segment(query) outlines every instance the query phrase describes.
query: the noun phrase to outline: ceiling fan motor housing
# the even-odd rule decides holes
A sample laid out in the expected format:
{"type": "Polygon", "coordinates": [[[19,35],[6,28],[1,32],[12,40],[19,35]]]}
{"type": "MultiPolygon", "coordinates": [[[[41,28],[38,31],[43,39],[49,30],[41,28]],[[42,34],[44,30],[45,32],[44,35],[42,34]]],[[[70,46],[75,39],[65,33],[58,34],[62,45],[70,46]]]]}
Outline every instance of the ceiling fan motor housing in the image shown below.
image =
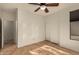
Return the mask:
{"type": "Polygon", "coordinates": [[[40,3],[40,6],[44,6],[42,5],[46,6],[46,3],[40,3]]]}

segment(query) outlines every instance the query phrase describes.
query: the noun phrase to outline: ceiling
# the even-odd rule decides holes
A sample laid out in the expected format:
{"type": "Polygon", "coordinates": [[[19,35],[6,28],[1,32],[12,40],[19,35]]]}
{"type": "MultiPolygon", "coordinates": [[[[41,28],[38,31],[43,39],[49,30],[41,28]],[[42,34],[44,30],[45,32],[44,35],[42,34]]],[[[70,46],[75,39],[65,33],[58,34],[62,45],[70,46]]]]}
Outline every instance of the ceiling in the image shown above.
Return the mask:
{"type": "Polygon", "coordinates": [[[59,6],[57,7],[46,7],[48,8],[50,12],[48,13],[43,12],[45,11],[39,10],[38,12],[34,12],[35,9],[39,7],[37,5],[33,5],[26,3],[0,3],[0,9],[1,7],[4,11],[5,10],[13,12],[17,10],[14,9],[19,8],[25,8],[26,10],[27,11],[32,13],[35,14],[39,15],[44,16],[48,15],[53,14],[58,11],[64,8],[74,5],[78,4],[76,3],[59,3],[59,6]]]}

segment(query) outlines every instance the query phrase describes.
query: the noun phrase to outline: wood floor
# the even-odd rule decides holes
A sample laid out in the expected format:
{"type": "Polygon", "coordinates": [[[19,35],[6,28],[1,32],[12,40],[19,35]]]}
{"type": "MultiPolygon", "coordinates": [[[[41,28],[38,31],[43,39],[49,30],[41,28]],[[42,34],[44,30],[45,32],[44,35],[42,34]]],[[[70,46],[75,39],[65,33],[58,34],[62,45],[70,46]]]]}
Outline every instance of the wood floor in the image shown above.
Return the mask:
{"type": "Polygon", "coordinates": [[[9,45],[5,47],[3,47],[5,48],[0,50],[0,55],[79,55],[79,53],[71,50],[69,49],[68,49],[61,47],[58,45],[54,43],[52,43],[48,41],[43,41],[38,43],[37,43],[27,46],[20,48],[16,48],[16,45],[9,45]]]}

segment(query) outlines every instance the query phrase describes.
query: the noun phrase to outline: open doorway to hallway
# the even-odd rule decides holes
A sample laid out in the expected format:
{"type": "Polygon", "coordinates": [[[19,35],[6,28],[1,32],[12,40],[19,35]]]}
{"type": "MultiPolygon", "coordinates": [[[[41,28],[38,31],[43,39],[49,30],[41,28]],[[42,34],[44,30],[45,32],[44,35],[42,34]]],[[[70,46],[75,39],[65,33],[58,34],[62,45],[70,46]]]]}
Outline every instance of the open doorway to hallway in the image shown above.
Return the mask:
{"type": "MultiPolygon", "coordinates": [[[[2,18],[1,16],[2,20],[2,35],[1,48],[6,49],[4,48],[6,47],[13,46],[13,45],[17,46],[17,41],[16,36],[17,38],[16,33],[17,35],[16,29],[17,25],[16,27],[17,19],[17,9],[15,8],[6,8],[2,9],[2,18]]],[[[1,50],[2,50],[3,49],[1,49],[1,50]]]]}
{"type": "Polygon", "coordinates": [[[16,43],[16,21],[4,21],[4,34],[5,32],[4,37],[4,48],[7,47],[11,46],[12,45],[16,45],[17,41],[16,43]]]}

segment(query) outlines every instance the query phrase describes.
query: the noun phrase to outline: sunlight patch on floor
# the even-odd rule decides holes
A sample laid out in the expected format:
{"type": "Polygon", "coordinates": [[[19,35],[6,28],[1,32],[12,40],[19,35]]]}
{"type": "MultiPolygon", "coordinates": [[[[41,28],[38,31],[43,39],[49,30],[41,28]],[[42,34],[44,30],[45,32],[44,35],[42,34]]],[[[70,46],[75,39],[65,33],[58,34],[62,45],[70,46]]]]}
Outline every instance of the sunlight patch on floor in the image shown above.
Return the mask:
{"type": "Polygon", "coordinates": [[[45,54],[47,55],[51,54],[55,55],[64,54],[69,55],[70,53],[64,51],[51,46],[47,45],[44,45],[40,47],[32,50],[28,52],[32,53],[30,54],[38,55],[43,54],[41,55],[45,54]]]}

